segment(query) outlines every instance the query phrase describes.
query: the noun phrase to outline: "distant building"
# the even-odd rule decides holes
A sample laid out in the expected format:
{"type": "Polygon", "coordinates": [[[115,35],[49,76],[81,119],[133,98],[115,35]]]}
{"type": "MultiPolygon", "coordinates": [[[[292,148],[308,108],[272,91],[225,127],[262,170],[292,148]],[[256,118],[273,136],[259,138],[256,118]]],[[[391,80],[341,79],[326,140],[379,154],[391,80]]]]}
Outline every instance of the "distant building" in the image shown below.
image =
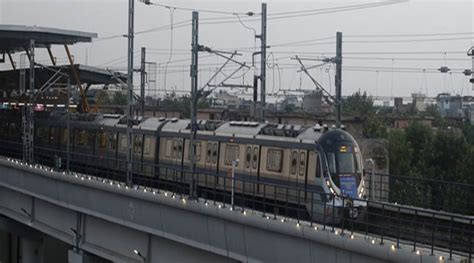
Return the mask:
{"type": "Polygon", "coordinates": [[[403,98],[399,97],[395,97],[397,98],[394,98],[394,108],[395,112],[401,112],[403,107],[403,98]]]}
{"type": "Polygon", "coordinates": [[[240,103],[240,99],[238,96],[229,94],[228,92],[222,90],[217,93],[216,94],[212,104],[214,106],[220,107],[224,107],[230,109],[236,109],[239,107],[240,103]]]}
{"type": "Polygon", "coordinates": [[[452,96],[448,93],[440,93],[437,97],[437,107],[442,117],[453,118],[462,118],[464,117],[464,113],[462,107],[463,102],[462,97],[458,95],[456,96],[452,96]]]}
{"type": "Polygon", "coordinates": [[[472,96],[464,96],[462,100],[462,108],[464,112],[465,118],[468,121],[472,124],[474,124],[474,97],[472,96]]]}
{"type": "Polygon", "coordinates": [[[302,101],[298,99],[298,96],[296,95],[290,94],[292,95],[286,95],[284,99],[280,102],[279,106],[277,106],[277,110],[280,111],[285,111],[286,108],[291,105],[295,108],[301,108],[302,106],[302,101]]]}
{"type": "Polygon", "coordinates": [[[309,114],[318,114],[322,112],[323,110],[323,96],[321,91],[312,91],[314,92],[306,93],[303,97],[303,102],[302,100],[303,108],[303,112],[309,114]]]}
{"type": "Polygon", "coordinates": [[[412,98],[413,102],[412,102],[414,107],[418,112],[422,112],[426,110],[426,105],[427,107],[426,100],[426,95],[421,93],[412,93],[412,98]]]}
{"type": "Polygon", "coordinates": [[[423,117],[421,116],[395,116],[397,117],[392,117],[393,123],[393,127],[396,129],[404,129],[414,122],[418,122],[423,124],[431,128],[434,120],[434,117],[428,116],[423,117]]]}

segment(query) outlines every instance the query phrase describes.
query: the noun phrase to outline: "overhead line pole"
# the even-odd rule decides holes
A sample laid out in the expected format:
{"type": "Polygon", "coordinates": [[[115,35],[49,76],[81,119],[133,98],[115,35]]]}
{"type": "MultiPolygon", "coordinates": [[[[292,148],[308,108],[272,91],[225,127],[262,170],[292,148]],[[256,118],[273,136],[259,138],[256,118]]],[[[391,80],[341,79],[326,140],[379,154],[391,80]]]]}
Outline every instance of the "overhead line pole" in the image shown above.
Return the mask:
{"type": "Polygon", "coordinates": [[[190,184],[190,198],[197,198],[196,187],[196,177],[195,173],[196,163],[196,144],[197,122],[197,114],[198,92],[198,62],[199,44],[198,39],[199,29],[198,25],[199,23],[199,13],[193,10],[192,15],[192,62],[190,71],[191,81],[191,95],[192,99],[191,108],[191,124],[190,145],[190,149],[192,149],[191,160],[191,169],[192,181],[190,184]]]}
{"type": "Polygon", "coordinates": [[[262,10],[261,33],[260,37],[261,41],[261,73],[260,75],[261,91],[260,98],[261,96],[260,115],[260,121],[265,123],[265,118],[266,96],[266,59],[267,37],[267,4],[262,2],[262,10]]]}
{"type": "Polygon", "coordinates": [[[141,104],[140,108],[141,112],[141,116],[144,117],[145,113],[145,90],[146,76],[146,72],[145,68],[146,64],[146,49],[147,48],[143,47],[141,49],[141,63],[140,74],[141,78],[140,89],[141,104]]]}
{"type": "Polygon", "coordinates": [[[30,64],[29,79],[29,89],[27,93],[28,101],[24,107],[23,118],[23,144],[24,146],[23,159],[28,162],[32,163],[34,160],[34,125],[34,119],[33,100],[35,93],[35,40],[30,40],[30,45],[28,54],[30,64]]]}
{"type": "Polygon", "coordinates": [[[129,0],[128,32],[128,68],[127,91],[127,159],[126,178],[126,182],[127,186],[131,187],[133,183],[132,178],[133,174],[132,173],[132,150],[133,112],[133,60],[134,38],[134,0],[129,0]]]}
{"type": "Polygon", "coordinates": [[[342,32],[337,32],[336,35],[336,59],[335,57],[336,67],[335,83],[336,91],[336,127],[339,128],[341,127],[341,122],[342,100],[342,47],[342,32]]]}

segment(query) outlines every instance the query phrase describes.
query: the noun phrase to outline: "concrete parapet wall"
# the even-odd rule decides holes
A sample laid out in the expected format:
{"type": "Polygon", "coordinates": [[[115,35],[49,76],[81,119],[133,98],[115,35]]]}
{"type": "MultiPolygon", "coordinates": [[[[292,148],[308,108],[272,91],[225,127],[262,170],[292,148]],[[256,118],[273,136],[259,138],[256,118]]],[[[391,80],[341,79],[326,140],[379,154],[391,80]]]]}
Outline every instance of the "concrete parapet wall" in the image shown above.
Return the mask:
{"type": "MultiPolygon", "coordinates": [[[[356,234],[354,239],[327,231],[317,230],[311,228],[303,222],[298,226],[292,221],[283,223],[278,220],[267,219],[256,212],[248,211],[246,214],[217,206],[189,200],[174,199],[163,194],[154,194],[149,191],[129,189],[105,182],[47,171],[35,169],[6,161],[0,159],[0,213],[14,220],[25,224],[72,245],[75,240],[70,228],[76,229],[81,233],[80,248],[88,252],[116,262],[141,262],[132,252],[135,248],[148,258],[148,262],[231,262],[235,261],[258,262],[420,262],[420,257],[407,248],[392,250],[389,244],[373,245],[367,237],[356,234]],[[29,217],[22,209],[30,213],[29,217]]],[[[422,262],[439,262],[436,257],[430,257],[422,262]]]]}

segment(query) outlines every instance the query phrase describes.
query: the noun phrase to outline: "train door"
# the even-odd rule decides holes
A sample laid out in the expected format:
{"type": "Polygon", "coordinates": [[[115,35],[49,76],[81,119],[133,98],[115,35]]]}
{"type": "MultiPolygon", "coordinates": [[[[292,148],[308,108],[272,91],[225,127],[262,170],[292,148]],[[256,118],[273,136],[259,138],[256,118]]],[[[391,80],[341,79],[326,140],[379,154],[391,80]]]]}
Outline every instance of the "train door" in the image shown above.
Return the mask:
{"type": "Polygon", "coordinates": [[[144,135],[142,134],[136,134],[136,132],[133,136],[132,146],[133,148],[132,152],[133,156],[132,160],[133,160],[132,166],[132,170],[134,174],[142,174],[143,172],[143,147],[144,135]]]}
{"type": "Polygon", "coordinates": [[[259,169],[260,161],[259,163],[260,155],[260,149],[259,145],[249,144],[245,146],[244,168],[243,173],[244,178],[243,178],[246,182],[241,185],[239,183],[239,189],[240,187],[245,194],[255,194],[257,190],[258,178],[259,169]]]}
{"type": "Polygon", "coordinates": [[[203,180],[207,180],[206,184],[210,186],[211,187],[215,187],[219,184],[218,171],[219,173],[218,167],[219,153],[219,142],[215,141],[208,141],[204,144],[205,150],[204,148],[205,156],[205,162],[204,166],[205,172],[208,176],[203,180]]]}

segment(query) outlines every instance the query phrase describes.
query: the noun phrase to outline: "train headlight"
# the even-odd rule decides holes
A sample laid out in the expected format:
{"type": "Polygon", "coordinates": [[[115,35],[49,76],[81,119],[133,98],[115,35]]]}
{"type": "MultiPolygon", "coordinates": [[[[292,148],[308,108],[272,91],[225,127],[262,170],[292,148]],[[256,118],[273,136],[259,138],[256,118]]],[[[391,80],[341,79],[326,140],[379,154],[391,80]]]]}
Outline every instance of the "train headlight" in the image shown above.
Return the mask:
{"type": "Polygon", "coordinates": [[[335,192],[331,186],[330,188],[329,188],[332,194],[336,193],[335,192]]]}
{"type": "Polygon", "coordinates": [[[361,187],[360,193],[363,193],[364,191],[364,187],[361,187]]]}
{"type": "Polygon", "coordinates": [[[329,188],[330,184],[330,183],[328,179],[324,180],[326,181],[326,184],[329,188]]]}

